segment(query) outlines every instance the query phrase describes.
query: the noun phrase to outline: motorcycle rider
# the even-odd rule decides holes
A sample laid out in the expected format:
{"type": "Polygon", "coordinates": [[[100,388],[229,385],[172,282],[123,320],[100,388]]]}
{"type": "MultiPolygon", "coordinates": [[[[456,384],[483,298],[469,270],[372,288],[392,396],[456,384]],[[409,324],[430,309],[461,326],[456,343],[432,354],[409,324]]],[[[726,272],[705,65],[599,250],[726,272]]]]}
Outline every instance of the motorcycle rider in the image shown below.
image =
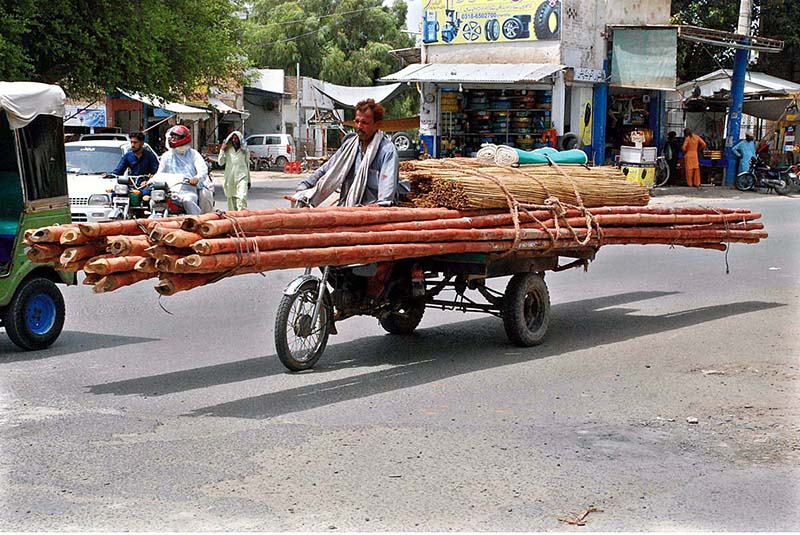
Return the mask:
{"type": "Polygon", "coordinates": [[[158,173],[169,173],[180,174],[186,179],[178,186],[169,191],[176,202],[182,205],[186,213],[190,215],[196,215],[201,213],[199,194],[202,190],[210,190],[210,182],[207,165],[201,154],[191,147],[192,136],[190,130],[185,125],[175,125],[166,132],[166,144],[167,150],[161,157],[158,173]]]}
{"type": "Polygon", "coordinates": [[[294,198],[299,202],[318,206],[337,190],[341,191],[338,204],[342,206],[352,206],[376,204],[380,206],[390,206],[397,203],[399,191],[399,160],[395,146],[383,133],[380,129],[384,113],[383,107],[371,98],[357,103],[355,110],[355,124],[357,136],[345,140],[337,152],[317,170],[298,184],[294,198]]]}
{"type": "MultiPolygon", "coordinates": [[[[345,140],[339,150],[317,170],[298,184],[294,197],[298,203],[318,206],[338,190],[340,191],[338,205],[343,206],[364,206],[368,205],[391,206],[397,203],[399,194],[399,159],[395,146],[380,129],[384,113],[383,107],[371,98],[357,103],[355,110],[355,126],[357,135],[345,140]]],[[[377,274],[367,278],[363,306],[367,308],[371,307],[385,291],[395,263],[389,261],[377,263],[377,274]]]]}
{"type": "MultiPolygon", "coordinates": [[[[131,147],[120,159],[115,169],[108,173],[104,173],[100,176],[107,177],[111,174],[119,176],[123,174],[126,170],[130,170],[130,175],[138,177],[144,176],[151,177],[159,169],[159,162],[158,158],[153,151],[145,147],[145,135],[141,132],[133,132],[129,134],[131,147]]],[[[143,197],[150,195],[152,188],[147,187],[147,179],[137,178],[134,186],[140,189],[143,197]]]]}

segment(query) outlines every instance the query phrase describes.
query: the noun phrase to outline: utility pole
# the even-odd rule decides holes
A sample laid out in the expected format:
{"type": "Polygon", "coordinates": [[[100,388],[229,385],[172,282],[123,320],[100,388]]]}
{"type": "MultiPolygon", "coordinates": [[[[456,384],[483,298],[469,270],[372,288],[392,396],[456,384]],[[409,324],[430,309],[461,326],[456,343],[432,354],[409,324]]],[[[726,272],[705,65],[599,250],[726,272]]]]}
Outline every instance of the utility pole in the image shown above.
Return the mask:
{"type": "Polygon", "coordinates": [[[297,96],[296,115],[296,121],[297,127],[294,138],[295,144],[295,160],[299,162],[301,158],[299,154],[300,139],[301,133],[301,97],[302,91],[300,73],[300,63],[296,62],[296,92],[297,96]]]}
{"type": "MultiPolygon", "coordinates": [[[[725,148],[725,155],[727,162],[727,167],[725,181],[725,185],[732,185],[738,168],[736,159],[732,151],[733,146],[740,140],[741,120],[745,81],[749,52],[748,48],[737,48],[735,52],[733,74],[731,84],[731,93],[732,103],[728,113],[727,132],[725,148]]],[[[750,31],[752,0],[740,0],[740,7],[737,34],[744,36],[741,40],[741,44],[750,45],[750,31]]]]}

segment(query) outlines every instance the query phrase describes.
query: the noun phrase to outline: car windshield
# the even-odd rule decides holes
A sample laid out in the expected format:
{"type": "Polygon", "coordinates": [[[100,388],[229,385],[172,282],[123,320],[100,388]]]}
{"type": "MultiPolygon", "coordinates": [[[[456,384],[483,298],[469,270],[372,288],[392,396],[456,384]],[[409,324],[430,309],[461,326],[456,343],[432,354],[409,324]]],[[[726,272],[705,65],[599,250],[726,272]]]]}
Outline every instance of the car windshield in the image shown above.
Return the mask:
{"type": "Polygon", "coordinates": [[[112,171],[118,164],[122,153],[120,149],[115,147],[79,146],[65,146],[67,172],[75,174],[98,174],[112,171]]]}

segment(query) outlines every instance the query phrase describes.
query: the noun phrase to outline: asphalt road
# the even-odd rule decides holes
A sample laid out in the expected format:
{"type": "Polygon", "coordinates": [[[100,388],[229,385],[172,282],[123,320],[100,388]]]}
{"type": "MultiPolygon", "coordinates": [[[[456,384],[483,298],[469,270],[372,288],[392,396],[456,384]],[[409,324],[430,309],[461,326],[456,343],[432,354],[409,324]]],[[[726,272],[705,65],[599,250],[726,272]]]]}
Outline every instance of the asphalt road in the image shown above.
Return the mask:
{"type": "MultiPolygon", "coordinates": [[[[298,271],[240,276],[159,301],[148,282],[106,295],[93,295],[85,285],[64,289],[68,312],[64,334],[50,350],[22,353],[0,334],[0,530],[269,531],[489,530],[493,531],[800,530],[800,412],[798,326],[800,295],[798,199],[706,189],[692,200],[675,188],[658,203],[744,207],[761,211],[771,238],[757,245],[734,245],[729,253],[656,246],[605,247],[588,270],[547,274],[554,314],[546,344],[523,350],[507,343],[501,321],[490,316],[428,310],[418,332],[408,338],[386,335],[371,317],[343,321],[314,372],[289,375],[274,355],[273,324],[280,292],[298,271]],[[565,523],[592,508],[582,528],[565,523]]],[[[296,181],[256,177],[250,207],[277,206],[296,181]]]]}

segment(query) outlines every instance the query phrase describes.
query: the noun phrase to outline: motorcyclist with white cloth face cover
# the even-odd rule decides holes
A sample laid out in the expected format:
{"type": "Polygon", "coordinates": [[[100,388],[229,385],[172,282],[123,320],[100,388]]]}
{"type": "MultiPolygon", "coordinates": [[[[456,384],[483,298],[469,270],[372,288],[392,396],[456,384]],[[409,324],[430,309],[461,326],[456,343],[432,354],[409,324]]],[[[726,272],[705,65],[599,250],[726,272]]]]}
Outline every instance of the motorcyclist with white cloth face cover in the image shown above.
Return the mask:
{"type": "Polygon", "coordinates": [[[180,174],[185,180],[178,186],[173,186],[170,191],[174,200],[182,205],[187,214],[194,215],[202,213],[199,201],[198,190],[208,188],[210,184],[207,166],[201,154],[191,147],[192,136],[190,131],[185,125],[176,125],[168,130],[166,136],[166,145],[168,150],[161,157],[158,173],[180,174]]]}

